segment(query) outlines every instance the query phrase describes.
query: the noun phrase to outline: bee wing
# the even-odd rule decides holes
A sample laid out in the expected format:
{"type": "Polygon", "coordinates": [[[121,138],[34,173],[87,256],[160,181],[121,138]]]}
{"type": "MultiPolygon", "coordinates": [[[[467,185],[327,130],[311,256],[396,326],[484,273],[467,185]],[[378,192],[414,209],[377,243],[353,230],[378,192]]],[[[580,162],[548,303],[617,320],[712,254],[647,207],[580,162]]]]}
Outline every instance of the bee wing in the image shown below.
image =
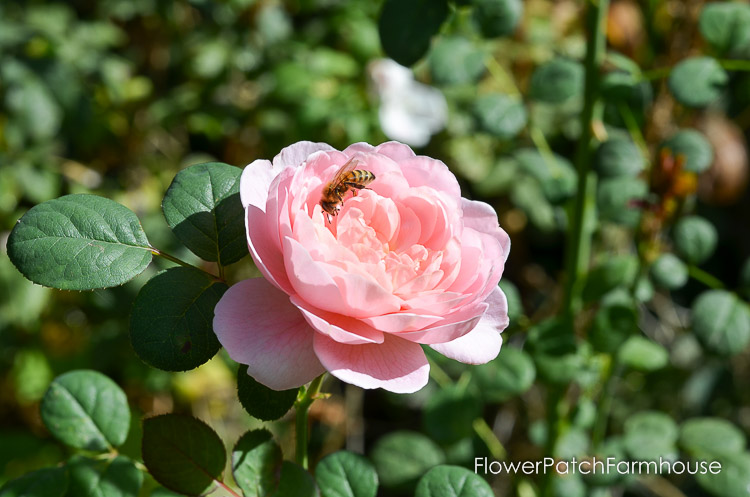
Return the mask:
{"type": "Polygon", "coordinates": [[[347,173],[355,169],[360,161],[356,159],[352,158],[340,167],[334,175],[331,181],[331,188],[334,189],[338,187],[346,178],[347,173]]]}

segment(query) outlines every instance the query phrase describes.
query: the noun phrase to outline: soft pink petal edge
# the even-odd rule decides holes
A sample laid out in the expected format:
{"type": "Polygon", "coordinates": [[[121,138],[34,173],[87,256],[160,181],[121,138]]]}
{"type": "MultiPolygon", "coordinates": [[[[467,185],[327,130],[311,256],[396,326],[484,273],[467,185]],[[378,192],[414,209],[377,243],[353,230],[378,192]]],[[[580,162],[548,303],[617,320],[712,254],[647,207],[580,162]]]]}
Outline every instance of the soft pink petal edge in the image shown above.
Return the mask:
{"type": "Polygon", "coordinates": [[[248,374],[261,383],[275,390],[296,388],[309,382],[325,371],[313,350],[313,335],[317,334],[307,323],[297,308],[290,303],[289,297],[263,278],[253,278],[239,282],[228,289],[215,307],[213,325],[217,337],[232,359],[239,363],[248,365],[248,374]]]}
{"type": "Polygon", "coordinates": [[[297,167],[306,161],[309,156],[318,151],[333,151],[337,150],[327,143],[320,142],[300,141],[282,149],[279,153],[273,160],[273,168],[297,167]]]}
{"type": "Polygon", "coordinates": [[[463,221],[465,226],[493,236],[498,239],[503,250],[504,262],[506,261],[510,251],[511,243],[509,236],[499,225],[497,214],[493,208],[488,204],[478,201],[473,201],[462,198],[463,221]]]}
{"type": "Polygon", "coordinates": [[[509,324],[507,312],[507,299],[500,288],[496,287],[490,294],[486,301],[490,306],[482,317],[476,327],[466,334],[450,342],[430,345],[435,350],[445,356],[467,364],[484,364],[495,358],[499,353],[502,343],[502,338],[500,334],[509,324]]]}
{"type": "Polygon", "coordinates": [[[413,393],[425,386],[429,377],[429,364],[420,345],[385,333],[385,341],[380,344],[347,345],[337,342],[319,332],[314,339],[315,351],[324,367],[334,376],[345,382],[367,389],[381,388],[396,393],[413,393]]]}

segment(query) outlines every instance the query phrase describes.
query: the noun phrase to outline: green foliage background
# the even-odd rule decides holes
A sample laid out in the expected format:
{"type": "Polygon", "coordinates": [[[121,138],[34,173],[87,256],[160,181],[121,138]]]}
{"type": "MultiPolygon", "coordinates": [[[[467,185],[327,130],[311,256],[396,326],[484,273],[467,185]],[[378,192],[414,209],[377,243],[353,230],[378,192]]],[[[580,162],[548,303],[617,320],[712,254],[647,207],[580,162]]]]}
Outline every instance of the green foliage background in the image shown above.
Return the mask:
{"type": "MultiPolygon", "coordinates": [[[[520,460],[611,453],[623,458],[649,458],[661,453],[724,459],[740,476],[731,482],[673,476],[656,480],[489,478],[497,495],[636,495],[645,488],[657,494],[667,488],[691,495],[733,496],[736,485],[750,481],[748,367],[750,332],[750,247],[747,144],[750,121],[750,8],[746,2],[614,1],[606,19],[607,41],[594,138],[602,142],[587,160],[598,178],[590,197],[595,215],[584,228],[592,234],[591,267],[581,280],[581,303],[572,324],[564,318],[564,246],[572,230],[572,203],[578,187],[576,150],[585,103],[586,2],[573,0],[435,2],[444,5],[418,23],[425,1],[313,0],[74,1],[68,2],[18,1],[0,3],[0,236],[4,245],[17,220],[34,205],[69,193],[93,193],[121,202],[137,214],[152,245],[213,272],[216,263],[203,261],[182,245],[160,213],[162,199],[176,173],[189,165],[217,161],[241,167],[299,140],[325,141],[340,149],[355,141],[386,141],[378,120],[378,101],[368,77],[368,64],[386,54],[413,66],[417,79],[441,89],[450,108],[447,126],[418,152],[444,160],[458,176],[465,196],[492,203],[514,244],[501,285],[509,297],[511,321],[500,357],[487,366],[469,367],[434,356],[431,384],[411,397],[362,391],[330,381],[323,388],[333,396],[313,406],[312,463],[343,447],[368,455],[378,470],[382,495],[431,495],[429,486],[447,475],[435,473],[416,487],[416,478],[441,462],[471,468],[474,456],[520,460]],[[663,208],[669,215],[648,217],[646,206],[663,208]],[[684,171],[672,175],[670,162],[684,160],[684,171]]],[[[79,368],[103,372],[125,391],[133,419],[119,452],[140,460],[140,416],[170,412],[191,413],[209,423],[230,446],[248,429],[268,427],[286,455],[293,452],[293,424],[288,417],[269,425],[246,415],[237,399],[236,366],[222,353],[198,369],[181,373],[162,372],[139,361],[131,345],[129,316],[141,286],[169,263],[160,259],[124,286],[90,292],[58,291],[33,285],[19,274],[4,252],[0,257],[0,483],[63,460],[72,451],[48,433],[39,404],[54,377],[79,368]]],[[[230,282],[258,274],[247,257],[225,268],[230,282]]],[[[336,459],[327,459],[319,478],[334,478],[336,459]]],[[[140,495],[150,495],[156,484],[147,476],[140,495]]]]}

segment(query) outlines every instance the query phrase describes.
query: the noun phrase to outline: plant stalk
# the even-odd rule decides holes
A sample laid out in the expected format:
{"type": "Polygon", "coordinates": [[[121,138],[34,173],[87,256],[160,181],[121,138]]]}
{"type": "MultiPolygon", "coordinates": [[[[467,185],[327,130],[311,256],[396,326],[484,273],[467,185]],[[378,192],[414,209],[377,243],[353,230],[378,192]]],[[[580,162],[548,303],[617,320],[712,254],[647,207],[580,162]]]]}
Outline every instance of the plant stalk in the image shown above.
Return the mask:
{"type": "Polygon", "coordinates": [[[310,407],[314,401],[319,396],[325,373],[314,379],[306,389],[301,390],[295,403],[296,415],[296,450],[295,459],[297,463],[305,469],[308,469],[308,412],[310,407]]]}
{"type": "Polygon", "coordinates": [[[570,226],[570,234],[566,243],[565,270],[566,280],[564,290],[564,309],[571,320],[580,308],[581,280],[586,271],[589,257],[593,227],[595,182],[591,167],[593,128],[597,115],[601,115],[600,88],[600,72],[606,49],[605,22],[610,0],[589,0],[586,23],[589,34],[589,41],[585,57],[585,72],[584,105],[581,117],[582,129],[575,156],[575,163],[578,174],[578,182],[570,226]]]}

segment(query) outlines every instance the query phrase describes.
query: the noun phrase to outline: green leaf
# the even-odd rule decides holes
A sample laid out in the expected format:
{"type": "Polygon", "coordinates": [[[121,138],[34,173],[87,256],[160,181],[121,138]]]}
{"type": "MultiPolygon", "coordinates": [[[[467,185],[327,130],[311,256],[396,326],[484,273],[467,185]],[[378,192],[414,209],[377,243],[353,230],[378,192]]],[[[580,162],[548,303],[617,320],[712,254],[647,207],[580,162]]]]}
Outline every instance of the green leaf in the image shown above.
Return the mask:
{"type": "Polygon", "coordinates": [[[533,361],[529,355],[518,348],[506,345],[501,350],[497,358],[487,364],[476,366],[474,370],[476,379],[482,396],[488,402],[500,403],[523,393],[531,387],[536,376],[536,372],[533,361]]]}
{"type": "Polygon", "coordinates": [[[552,203],[560,202],[575,194],[577,183],[577,175],[573,166],[567,159],[556,154],[547,155],[540,153],[537,149],[525,148],[515,152],[514,156],[518,162],[520,169],[526,172],[539,181],[545,196],[552,203]]]}
{"type": "Polygon", "coordinates": [[[556,477],[551,479],[552,495],[555,497],[585,497],[588,495],[586,486],[578,473],[571,473],[556,477]]]}
{"type": "Polygon", "coordinates": [[[66,494],[68,487],[68,476],[65,468],[59,467],[54,468],[45,468],[31,472],[8,482],[0,488],[0,497],[62,497],[66,494]]]}
{"type": "Polygon", "coordinates": [[[168,371],[183,371],[193,369],[206,362],[219,350],[220,344],[212,329],[214,307],[228,288],[226,284],[214,281],[200,271],[184,267],[174,267],[157,274],[143,286],[135,300],[131,314],[130,333],[132,345],[136,353],[143,361],[156,368],[168,371]]]}
{"type": "Polygon", "coordinates": [[[650,269],[651,276],[656,284],[670,290],[675,290],[680,288],[686,284],[689,276],[687,267],[685,263],[673,254],[669,253],[663,253],[654,262],[650,269]]]}
{"type": "Polygon", "coordinates": [[[644,181],[638,178],[626,176],[604,179],[598,183],[597,198],[597,205],[601,218],[620,224],[633,227],[639,222],[641,215],[641,208],[634,203],[645,198],[648,188],[644,181]]]}
{"type": "Polygon", "coordinates": [[[704,474],[699,472],[695,477],[699,485],[716,497],[734,497],[746,495],[750,486],[750,453],[745,452],[738,454],[725,454],[717,457],[716,460],[721,466],[720,471],[717,466],[709,467],[709,471],[704,474]]]}
{"type": "Polygon", "coordinates": [[[701,12],[699,20],[699,29],[704,39],[720,54],[745,55],[750,52],[750,5],[740,2],[718,2],[705,5],[701,12]]]}
{"type": "Polygon", "coordinates": [[[727,355],[734,355],[740,353],[750,341],[750,311],[747,304],[740,300],[736,295],[724,290],[710,290],[701,294],[693,303],[692,307],[693,331],[708,348],[720,354],[727,355]]]}
{"type": "Polygon", "coordinates": [[[226,455],[223,443],[217,434],[207,425],[201,421],[192,417],[173,414],[166,414],[145,419],[143,423],[142,455],[144,463],[155,480],[168,489],[190,496],[199,496],[214,486],[214,480],[220,480],[226,461],[226,455]]]}
{"type": "Polygon", "coordinates": [[[598,264],[591,270],[586,279],[582,294],[584,301],[589,302],[597,300],[604,296],[605,294],[619,286],[627,286],[631,284],[635,278],[638,270],[638,262],[637,258],[631,255],[617,255],[609,257],[602,262],[598,264]]]}
{"type": "Polygon", "coordinates": [[[35,283],[65,290],[87,290],[115,286],[127,282],[142,272],[150,263],[152,255],[148,240],[135,214],[125,207],[109,199],[92,195],[77,194],[64,196],[35,206],[22,217],[12,231],[7,243],[8,256],[22,274],[35,283]]]}
{"type": "Polygon", "coordinates": [[[258,382],[253,378],[247,374],[247,365],[240,365],[237,376],[238,394],[239,399],[242,405],[249,414],[258,419],[266,421],[270,421],[278,419],[285,415],[293,405],[297,397],[298,389],[291,389],[280,391],[273,390],[258,382]]]}
{"type": "MultiPolygon", "coordinates": [[[[643,80],[640,71],[629,71],[616,70],[606,73],[603,77],[601,83],[601,92],[604,105],[604,119],[606,123],[622,128],[627,128],[626,117],[629,113],[638,125],[642,125],[645,120],[645,115],[653,99],[653,91],[650,83],[643,80]]],[[[607,57],[612,58],[611,52],[607,57]]]]}
{"type": "Polygon", "coordinates": [[[401,65],[410,66],[419,60],[428,51],[431,39],[439,30],[442,24],[447,19],[449,12],[447,0],[386,0],[381,12],[378,24],[381,43],[385,53],[401,65]]]}
{"type": "Polygon", "coordinates": [[[523,4],[521,0],[472,0],[473,8],[473,17],[485,37],[491,38],[510,35],[516,30],[523,13],[523,4]]]}
{"type": "Polygon", "coordinates": [[[272,497],[318,497],[320,494],[310,473],[300,466],[294,463],[285,460],[282,464],[279,480],[279,485],[277,491],[270,496],[272,497]]]}
{"type": "Polygon", "coordinates": [[[498,284],[505,295],[508,303],[508,314],[511,324],[520,317],[524,315],[523,305],[519,290],[511,281],[506,278],[501,280],[498,284]]]}
{"type": "Polygon", "coordinates": [[[557,226],[557,221],[554,208],[546,198],[538,181],[528,176],[520,176],[510,192],[510,196],[512,203],[524,211],[533,225],[542,231],[547,232],[554,230],[557,226]]]}
{"type": "Polygon", "coordinates": [[[566,460],[570,460],[574,458],[579,458],[588,454],[590,440],[586,430],[575,427],[571,427],[565,431],[558,439],[553,449],[552,455],[556,458],[566,460]]]}
{"type": "Polygon", "coordinates": [[[568,323],[560,319],[552,318],[543,321],[534,326],[529,332],[527,342],[535,364],[538,376],[546,382],[554,384],[566,384],[577,379],[584,367],[584,358],[580,351],[572,330],[568,323]]]}
{"type": "Polygon", "coordinates": [[[283,458],[280,447],[275,443],[270,432],[264,429],[247,431],[237,442],[232,452],[232,469],[235,481],[246,497],[262,497],[270,495],[276,488],[278,484],[278,476],[281,469],[283,458]]]}
{"type": "Polygon", "coordinates": [[[681,447],[694,458],[711,458],[721,454],[734,453],[739,453],[745,450],[746,444],[746,438],[743,431],[729,421],[719,418],[703,417],[705,418],[693,418],[686,421],[681,425],[679,442],[681,447]]]}
{"type": "Polygon", "coordinates": [[[707,219],[697,216],[687,216],[680,219],[675,226],[672,234],[677,251],[688,261],[693,264],[700,264],[710,257],[713,253],[717,245],[718,239],[718,235],[715,227],[707,219]]]}
{"type": "Polygon", "coordinates": [[[248,253],[244,219],[244,210],[240,201],[239,186],[242,169],[222,163],[206,163],[191,166],[179,172],[175,177],[165,195],[162,206],[165,218],[175,234],[187,247],[197,255],[207,261],[217,261],[222,265],[227,265],[239,260],[248,253]]]}
{"type": "Polygon", "coordinates": [[[116,383],[106,376],[95,371],[85,370],[77,370],[58,376],[50,385],[42,400],[40,408],[42,420],[49,431],[62,442],[72,447],[94,451],[107,451],[122,444],[126,439],[130,424],[130,412],[125,394],[116,383]]]}
{"type": "Polygon", "coordinates": [[[134,462],[125,456],[119,455],[112,459],[92,459],[78,455],[71,457],[68,463],[68,468],[70,476],[70,483],[67,495],[71,497],[137,497],[143,482],[143,472],[136,467],[134,462]]]}
{"type": "Polygon", "coordinates": [[[481,77],[485,70],[484,59],[485,53],[468,39],[458,36],[447,36],[439,39],[431,50],[427,60],[432,78],[436,84],[443,85],[473,84],[481,77]]]}
{"type": "Polygon", "coordinates": [[[430,439],[419,433],[407,431],[395,431],[381,438],[376,442],[371,454],[371,458],[376,468],[380,481],[384,487],[406,490],[413,487],[422,475],[431,468],[440,464],[444,461],[444,455],[440,448],[430,439]]]}
{"type": "Polygon", "coordinates": [[[623,364],[633,369],[646,372],[655,371],[664,367],[669,363],[669,353],[663,346],[644,337],[640,336],[631,336],[622,346],[618,352],[618,360],[623,364]]]}
{"type": "Polygon", "coordinates": [[[716,59],[709,57],[690,57],[677,64],[670,73],[668,84],[672,93],[679,102],[689,107],[704,107],[715,101],[720,97],[729,78],[727,73],[721,66],[716,59]]]}
{"type": "Polygon", "coordinates": [[[157,487],[150,495],[150,497],[180,497],[183,495],[171,491],[162,487],[157,487]]]}
{"type": "Polygon", "coordinates": [[[346,451],[339,451],[324,457],[316,467],[315,476],[323,497],[375,497],[378,489],[378,479],[376,471],[370,462],[360,455],[346,451]]]}
{"type": "Polygon", "coordinates": [[[456,386],[451,386],[440,390],[429,398],[423,410],[423,422],[426,432],[431,438],[439,443],[447,444],[454,443],[473,434],[473,421],[481,415],[482,404],[478,395],[468,389],[456,386]]]}
{"type": "MultiPolygon", "coordinates": [[[[627,459],[624,448],[622,438],[617,436],[608,438],[593,451],[593,455],[600,461],[606,462],[610,456],[615,461],[622,461],[627,459]]],[[[588,483],[594,486],[610,486],[623,479],[623,475],[616,471],[602,471],[597,467],[596,473],[593,471],[587,475],[583,475],[583,479],[588,483]]]]}
{"type": "Polygon", "coordinates": [[[637,330],[638,322],[638,308],[631,302],[615,302],[603,305],[598,309],[595,315],[592,329],[590,333],[590,340],[592,345],[596,350],[610,354],[615,354],[625,341],[637,330]]]}
{"type": "Polygon", "coordinates": [[[582,64],[574,60],[558,57],[540,66],[533,72],[530,83],[529,94],[533,100],[553,104],[560,104],[583,93],[584,69],[582,64]]]}
{"type": "Polygon", "coordinates": [[[43,81],[29,73],[24,78],[23,84],[10,86],[6,91],[5,102],[13,120],[18,124],[22,126],[31,139],[42,142],[52,139],[59,131],[64,115],[63,110],[48,87],[43,81]]]}
{"type": "Polygon", "coordinates": [[[477,98],[474,105],[474,112],[482,128],[491,134],[499,138],[506,139],[512,138],[522,131],[527,122],[527,113],[522,101],[519,98],[497,93],[483,95],[477,98]]]}
{"type": "Polygon", "coordinates": [[[638,175],[643,169],[645,165],[644,159],[640,151],[634,143],[630,139],[624,138],[612,138],[600,144],[594,159],[597,172],[603,177],[632,176],[638,175]]]}
{"type": "Polygon", "coordinates": [[[674,459],[678,453],[675,444],[678,438],[678,428],[675,422],[666,414],[654,411],[643,411],[635,414],[626,419],[624,426],[624,445],[628,453],[636,460],[650,461],[657,460],[661,457],[665,459],[674,459]]]}
{"type": "Polygon", "coordinates": [[[415,497],[493,497],[494,493],[489,485],[484,479],[468,469],[457,466],[440,465],[429,470],[420,480],[416,488],[415,497]]]}
{"type": "Polygon", "coordinates": [[[674,156],[683,156],[685,159],[684,169],[698,174],[703,172],[710,167],[714,160],[714,151],[712,145],[704,135],[697,130],[689,129],[683,129],[672,136],[662,144],[660,148],[670,150],[674,156]]]}

